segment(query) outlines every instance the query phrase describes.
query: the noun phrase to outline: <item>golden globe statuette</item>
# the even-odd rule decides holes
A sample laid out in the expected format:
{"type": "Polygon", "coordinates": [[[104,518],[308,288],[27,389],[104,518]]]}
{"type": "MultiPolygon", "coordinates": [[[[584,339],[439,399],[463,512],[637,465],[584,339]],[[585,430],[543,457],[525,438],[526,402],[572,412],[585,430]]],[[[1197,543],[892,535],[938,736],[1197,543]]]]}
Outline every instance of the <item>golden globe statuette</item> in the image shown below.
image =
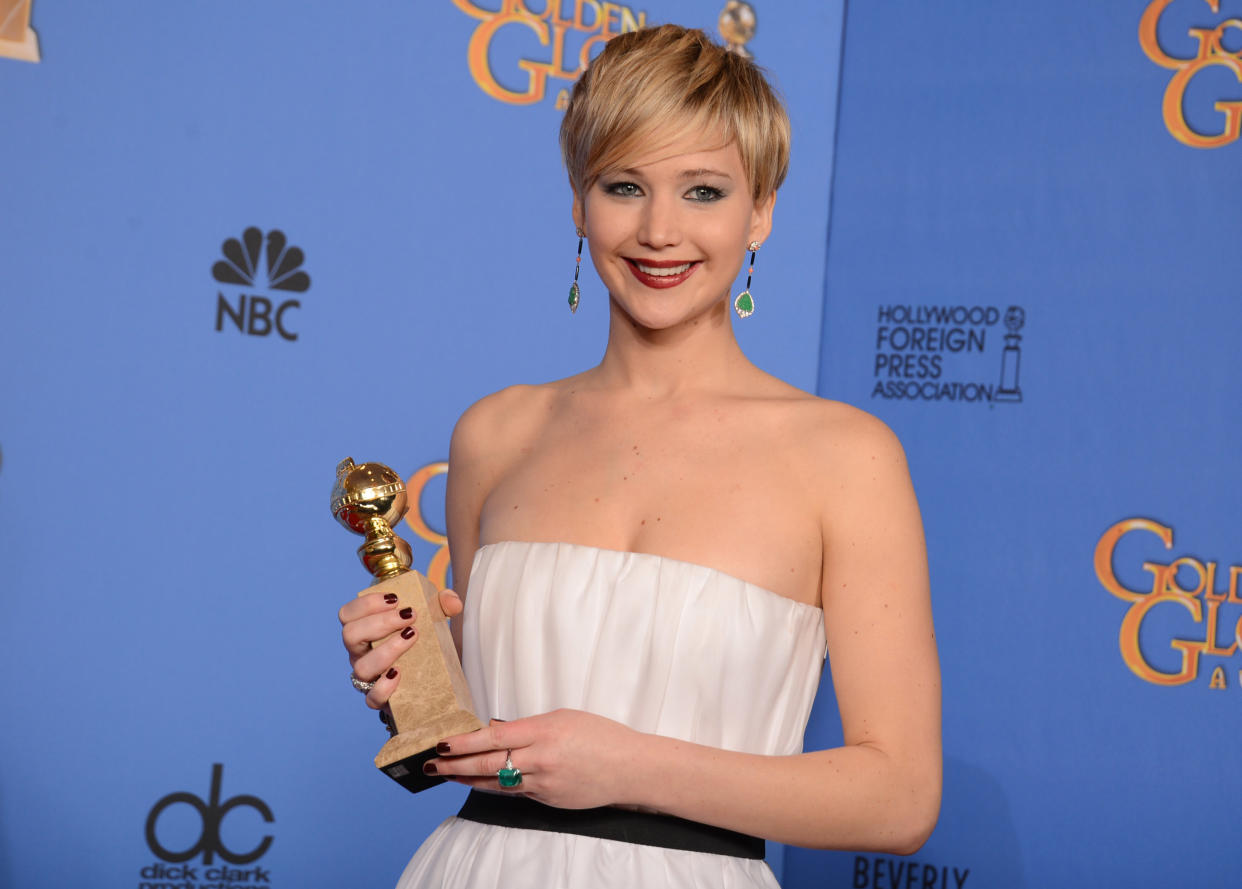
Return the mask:
{"type": "Polygon", "coordinates": [[[391,737],[375,758],[376,766],[410,791],[417,792],[442,782],[442,778],[422,774],[423,763],[436,755],[435,745],[444,737],[481,729],[435,585],[417,571],[410,570],[411,554],[409,544],[391,531],[409,507],[402,478],[381,463],[356,464],[348,457],[338,465],[330,502],[333,515],[348,529],[366,538],[357,551],[361,561],[377,580],[359,594],[392,593],[398,597],[398,608],[414,608],[418,639],[395,663],[400,673],[399,685],[389,701],[391,737]]]}
{"type": "Polygon", "coordinates": [[[752,58],[752,54],[746,49],[745,44],[754,37],[757,27],[757,17],[752,4],[740,0],[728,0],[718,19],[718,30],[727,43],[727,49],[746,58],[752,58]]]}

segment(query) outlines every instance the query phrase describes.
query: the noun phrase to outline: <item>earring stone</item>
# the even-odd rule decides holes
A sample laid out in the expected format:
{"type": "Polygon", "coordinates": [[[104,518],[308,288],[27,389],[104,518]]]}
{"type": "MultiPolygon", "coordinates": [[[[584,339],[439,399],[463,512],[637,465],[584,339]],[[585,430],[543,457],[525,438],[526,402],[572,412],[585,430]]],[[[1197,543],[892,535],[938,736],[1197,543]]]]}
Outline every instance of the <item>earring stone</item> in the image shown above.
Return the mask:
{"type": "Polygon", "coordinates": [[[758,241],[751,241],[747,248],[751,254],[746,287],[743,291],[736,296],[733,302],[733,307],[739,319],[747,318],[754,312],[755,306],[754,299],[750,292],[750,288],[754,270],[755,256],[761,245],[758,241]]]}
{"type": "Polygon", "coordinates": [[[575,314],[578,308],[580,300],[580,291],[578,280],[580,271],[582,248],[585,232],[579,227],[575,229],[578,237],[578,244],[574,278],[573,282],[569,290],[568,303],[572,314],[575,314]]]}

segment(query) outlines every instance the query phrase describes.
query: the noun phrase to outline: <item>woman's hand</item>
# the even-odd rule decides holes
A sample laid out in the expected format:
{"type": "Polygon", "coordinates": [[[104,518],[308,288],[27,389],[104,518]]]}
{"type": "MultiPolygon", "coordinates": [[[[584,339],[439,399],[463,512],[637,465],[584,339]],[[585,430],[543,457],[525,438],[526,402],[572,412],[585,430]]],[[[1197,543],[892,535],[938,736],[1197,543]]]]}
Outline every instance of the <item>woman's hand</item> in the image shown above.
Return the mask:
{"type": "Polygon", "coordinates": [[[438,747],[440,757],[429,761],[424,770],[475,788],[495,790],[499,788],[497,775],[511,753],[513,767],[521,770],[523,782],[516,788],[506,789],[559,808],[580,809],[627,802],[627,772],[640,751],[641,733],[613,720],[583,711],[563,709],[509,722],[493,721],[489,726],[478,731],[445,739],[438,747]]]}
{"type": "MultiPolygon", "coordinates": [[[[382,709],[400,681],[399,671],[393,666],[398,658],[413,645],[417,638],[414,610],[400,607],[394,594],[373,593],[360,596],[347,603],[339,610],[338,617],[342,625],[342,637],[355,678],[375,684],[366,696],[367,705],[373,709],[382,709]],[[371,643],[387,640],[373,649],[371,643]]],[[[446,589],[439,593],[440,606],[448,617],[455,617],[463,611],[463,603],[454,591],[446,589]]]]}

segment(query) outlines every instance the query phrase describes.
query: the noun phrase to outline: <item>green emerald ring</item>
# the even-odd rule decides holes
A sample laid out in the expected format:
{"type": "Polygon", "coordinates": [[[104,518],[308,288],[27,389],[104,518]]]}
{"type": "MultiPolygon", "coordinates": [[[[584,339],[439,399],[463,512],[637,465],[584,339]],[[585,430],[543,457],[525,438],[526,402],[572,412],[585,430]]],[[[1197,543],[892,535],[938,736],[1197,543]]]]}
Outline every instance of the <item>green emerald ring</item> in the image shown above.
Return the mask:
{"type": "Polygon", "coordinates": [[[497,775],[500,788],[512,789],[521,786],[523,780],[521,770],[512,766],[511,749],[507,751],[505,766],[499,770],[497,775]]]}

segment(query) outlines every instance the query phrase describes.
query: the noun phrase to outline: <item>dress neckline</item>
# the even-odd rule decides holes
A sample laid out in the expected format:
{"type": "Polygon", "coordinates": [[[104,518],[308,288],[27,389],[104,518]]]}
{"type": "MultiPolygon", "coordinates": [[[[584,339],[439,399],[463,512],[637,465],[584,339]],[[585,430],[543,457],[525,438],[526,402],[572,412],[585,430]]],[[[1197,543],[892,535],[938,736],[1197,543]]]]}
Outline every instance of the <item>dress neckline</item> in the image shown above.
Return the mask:
{"type": "Polygon", "coordinates": [[[780,594],[754,583],[710,566],[658,554],[626,550],[621,550],[563,541],[545,541],[501,540],[481,545],[476,549],[475,558],[487,548],[509,545],[566,547],[618,556],[645,559],[653,559],[661,562],[687,566],[694,569],[705,570],[721,577],[738,583],[744,586],[798,608],[808,609],[822,615],[822,608],[780,594]]]}

